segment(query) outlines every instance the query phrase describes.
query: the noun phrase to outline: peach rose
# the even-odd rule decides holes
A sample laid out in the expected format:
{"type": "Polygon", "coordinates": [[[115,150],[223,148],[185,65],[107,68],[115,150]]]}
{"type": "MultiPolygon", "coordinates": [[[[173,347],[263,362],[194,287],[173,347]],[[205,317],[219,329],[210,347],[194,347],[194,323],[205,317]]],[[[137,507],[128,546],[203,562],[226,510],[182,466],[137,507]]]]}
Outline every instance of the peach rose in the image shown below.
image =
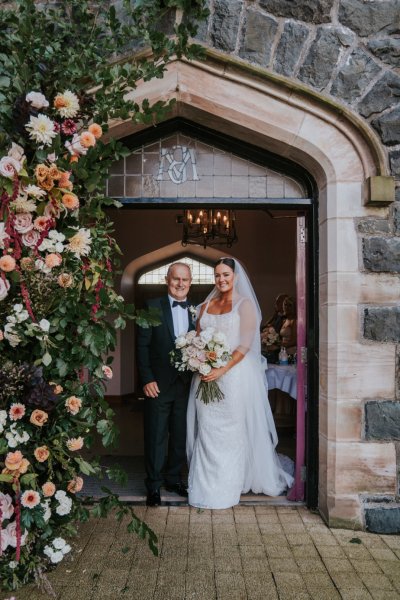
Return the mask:
{"type": "Polygon", "coordinates": [[[53,389],[53,393],[57,395],[58,395],[63,391],[63,387],[59,384],[53,383],[55,382],[50,382],[50,385],[54,386],[53,389]]]}
{"type": "Polygon", "coordinates": [[[40,187],[45,190],[48,191],[52,190],[54,186],[54,181],[52,178],[48,177],[47,177],[40,182],[40,187]]]}
{"type": "Polygon", "coordinates": [[[70,172],[62,172],[60,178],[58,182],[58,186],[59,188],[72,190],[73,189],[73,185],[71,181],[69,180],[70,174],[70,172]]]}
{"type": "Polygon", "coordinates": [[[34,455],[37,461],[40,462],[45,462],[48,458],[50,454],[49,450],[48,450],[47,446],[43,446],[36,448],[34,451],[34,455]]]}
{"type": "Polygon", "coordinates": [[[69,450],[71,451],[75,451],[80,450],[83,446],[83,440],[82,436],[77,438],[72,438],[68,439],[66,443],[69,450]]]}
{"type": "Polygon", "coordinates": [[[101,137],[103,132],[101,126],[95,123],[92,123],[88,128],[89,132],[94,135],[95,138],[98,139],[101,137]]]}
{"type": "Polygon", "coordinates": [[[79,206],[79,199],[73,194],[64,194],[62,198],[62,202],[65,207],[70,210],[74,210],[78,208],[79,206]]]}
{"type": "Polygon", "coordinates": [[[71,155],[69,159],[70,164],[71,163],[78,162],[79,158],[77,155],[71,155]]]}
{"type": "Polygon", "coordinates": [[[94,146],[96,143],[96,139],[94,135],[94,134],[89,131],[84,131],[80,136],[80,140],[79,138],[80,143],[84,148],[88,148],[94,146]]]}
{"type": "Polygon", "coordinates": [[[49,171],[49,169],[46,165],[42,164],[38,164],[35,170],[35,175],[38,182],[44,181],[48,175],[49,171]]]}
{"type": "Polygon", "coordinates": [[[60,266],[62,262],[62,258],[59,254],[55,253],[49,253],[45,258],[45,263],[48,268],[52,268],[60,266]]]}
{"type": "Polygon", "coordinates": [[[31,509],[37,506],[40,502],[40,496],[38,492],[34,490],[27,490],[22,494],[21,498],[21,502],[22,506],[26,507],[31,509]]]}
{"type": "Polygon", "coordinates": [[[24,404],[20,403],[13,403],[10,408],[9,413],[10,419],[14,421],[21,419],[25,415],[26,409],[24,404]]]}
{"type": "Polygon", "coordinates": [[[67,490],[71,493],[76,493],[82,490],[83,486],[83,482],[84,483],[82,478],[78,476],[76,476],[70,481],[69,482],[67,486],[67,490]]]}
{"type": "Polygon", "coordinates": [[[14,258],[9,255],[5,255],[0,258],[0,269],[4,271],[5,272],[10,272],[14,270],[16,266],[16,262],[14,258]]]}
{"type": "Polygon", "coordinates": [[[215,361],[217,359],[217,355],[215,351],[209,351],[205,353],[207,357],[210,361],[215,361]]]}
{"type": "Polygon", "coordinates": [[[25,458],[23,458],[20,466],[18,470],[18,475],[26,473],[30,464],[28,460],[25,458]]]}
{"type": "Polygon", "coordinates": [[[67,409],[67,410],[70,414],[75,415],[79,412],[82,406],[82,400],[79,398],[75,396],[71,396],[66,400],[65,405],[67,409]]]}
{"type": "Polygon", "coordinates": [[[30,422],[35,425],[41,427],[47,422],[48,418],[48,414],[44,411],[39,409],[35,409],[32,413],[30,418],[30,422]]]}
{"type": "Polygon", "coordinates": [[[42,485],[42,490],[43,494],[45,497],[49,497],[53,496],[56,490],[56,487],[54,483],[49,481],[48,481],[42,485]]]}
{"type": "Polygon", "coordinates": [[[49,177],[51,177],[53,179],[58,180],[61,178],[62,174],[61,170],[60,172],[59,170],[55,164],[51,164],[49,168],[49,177]]]}
{"type": "Polygon", "coordinates": [[[8,470],[12,471],[16,471],[21,467],[23,459],[23,455],[20,451],[17,451],[13,452],[9,452],[6,456],[5,462],[5,466],[8,470]]]}
{"type": "Polygon", "coordinates": [[[74,282],[72,275],[68,273],[61,273],[57,279],[58,284],[63,288],[68,288],[72,286],[74,282]]]}

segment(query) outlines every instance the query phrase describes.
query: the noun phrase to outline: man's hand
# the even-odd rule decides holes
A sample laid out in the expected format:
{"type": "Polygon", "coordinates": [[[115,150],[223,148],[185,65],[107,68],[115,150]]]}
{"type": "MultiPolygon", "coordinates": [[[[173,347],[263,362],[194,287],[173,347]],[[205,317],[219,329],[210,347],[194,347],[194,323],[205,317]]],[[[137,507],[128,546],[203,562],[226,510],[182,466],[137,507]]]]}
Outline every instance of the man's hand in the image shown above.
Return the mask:
{"type": "Polygon", "coordinates": [[[155,382],[150,382],[146,384],[143,388],[143,389],[145,396],[153,398],[157,398],[160,392],[157,382],[153,381],[155,382]]]}

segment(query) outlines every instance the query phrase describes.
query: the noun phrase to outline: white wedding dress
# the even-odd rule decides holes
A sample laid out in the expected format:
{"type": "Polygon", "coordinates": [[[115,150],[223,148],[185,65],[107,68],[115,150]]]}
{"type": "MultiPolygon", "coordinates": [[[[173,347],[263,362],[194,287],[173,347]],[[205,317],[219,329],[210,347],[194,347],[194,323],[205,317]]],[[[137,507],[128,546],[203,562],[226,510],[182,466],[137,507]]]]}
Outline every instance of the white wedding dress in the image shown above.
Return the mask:
{"type": "MultiPolygon", "coordinates": [[[[224,394],[222,401],[205,404],[195,397],[199,380],[199,375],[193,377],[188,407],[187,453],[190,467],[188,480],[189,504],[199,508],[222,509],[239,504],[241,494],[250,490],[270,496],[278,496],[293,484],[293,478],[283,470],[276,452],[277,435],[268,399],[265,372],[261,357],[249,352],[244,358],[216,381],[224,394]]],[[[218,315],[208,313],[206,308],[200,320],[200,328],[213,327],[226,335],[231,349],[239,348],[240,344],[240,302],[237,302],[230,313],[218,315]]]]}

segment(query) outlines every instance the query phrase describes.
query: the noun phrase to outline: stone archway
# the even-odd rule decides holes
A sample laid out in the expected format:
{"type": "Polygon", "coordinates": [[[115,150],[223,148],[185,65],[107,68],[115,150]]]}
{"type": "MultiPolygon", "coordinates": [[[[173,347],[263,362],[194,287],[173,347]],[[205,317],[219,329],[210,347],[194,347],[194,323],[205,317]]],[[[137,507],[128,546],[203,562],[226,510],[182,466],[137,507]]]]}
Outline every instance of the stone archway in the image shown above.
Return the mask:
{"type": "MultiPolygon", "coordinates": [[[[319,508],[329,523],[363,527],[362,494],[395,494],[396,480],[395,449],[393,443],[364,442],[362,432],[362,406],[368,398],[389,398],[393,395],[395,360],[395,345],[370,345],[361,336],[361,304],[383,301],[397,302],[397,292],[393,285],[381,278],[376,286],[377,276],[363,271],[356,225],[356,219],[376,215],[385,216],[387,209],[368,206],[365,202],[366,181],[370,178],[388,175],[386,159],[376,137],[358,117],[339,105],[302,86],[210,51],[206,63],[175,62],[169,66],[163,79],[144,83],[134,92],[136,101],[147,97],[151,103],[163,98],[176,100],[171,116],[180,116],[286,157],[305,167],[317,182],[319,205],[319,305],[320,332],[319,435],[320,462],[319,471],[319,508]]],[[[123,137],[140,130],[127,123],[110,123],[110,136],[123,137]]]]}

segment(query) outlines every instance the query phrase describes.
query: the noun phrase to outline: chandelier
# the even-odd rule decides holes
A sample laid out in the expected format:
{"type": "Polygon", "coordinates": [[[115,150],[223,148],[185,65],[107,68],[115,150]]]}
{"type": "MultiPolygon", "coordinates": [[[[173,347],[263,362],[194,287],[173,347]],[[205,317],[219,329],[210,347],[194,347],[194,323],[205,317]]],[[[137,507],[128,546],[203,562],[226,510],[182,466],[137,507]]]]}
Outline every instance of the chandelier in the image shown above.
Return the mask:
{"type": "Polygon", "coordinates": [[[235,215],[234,210],[226,210],[209,208],[196,210],[188,209],[183,211],[183,216],[178,218],[178,222],[183,224],[182,247],[191,244],[201,245],[204,247],[218,245],[225,245],[230,248],[238,240],[236,232],[235,215]]]}

